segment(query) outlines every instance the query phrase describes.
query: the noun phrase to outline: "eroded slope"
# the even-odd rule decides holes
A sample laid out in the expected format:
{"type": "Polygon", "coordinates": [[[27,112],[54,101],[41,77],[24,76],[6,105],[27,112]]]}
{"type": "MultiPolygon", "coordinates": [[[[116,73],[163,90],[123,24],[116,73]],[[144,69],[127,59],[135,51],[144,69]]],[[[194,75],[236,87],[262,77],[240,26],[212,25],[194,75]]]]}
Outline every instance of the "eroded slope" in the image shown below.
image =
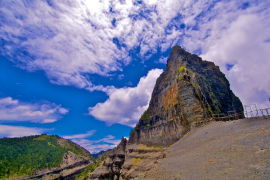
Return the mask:
{"type": "Polygon", "coordinates": [[[270,179],[270,119],[244,119],[235,121],[223,122],[212,122],[206,126],[194,129],[187,134],[179,141],[168,148],[166,152],[166,158],[160,159],[153,169],[149,172],[139,177],[145,179],[164,179],[199,180],[212,180],[216,179],[225,180],[227,179],[232,180],[246,179],[244,180],[266,180],[270,179]]]}

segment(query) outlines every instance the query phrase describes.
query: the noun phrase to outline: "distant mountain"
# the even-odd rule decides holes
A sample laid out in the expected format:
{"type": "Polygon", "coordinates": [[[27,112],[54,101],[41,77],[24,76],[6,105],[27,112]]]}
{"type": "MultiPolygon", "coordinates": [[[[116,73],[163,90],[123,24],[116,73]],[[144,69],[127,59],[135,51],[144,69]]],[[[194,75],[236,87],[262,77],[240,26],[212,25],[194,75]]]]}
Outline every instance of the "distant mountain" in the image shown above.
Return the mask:
{"type": "Polygon", "coordinates": [[[62,138],[58,136],[50,135],[40,135],[36,136],[32,136],[16,138],[4,138],[0,139],[0,179],[6,179],[20,177],[19,179],[41,178],[54,179],[59,178],[63,178],[67,176],[78,173],[87,167],[93,162],[93,158],[89,152],[80,146],[68,140],[62,138]]]}
{"type": "Polygon", "coordinates": [[[92,156],[96,159],[105,152],[107,151],[100,151],[100,152],[92,154],[92,156]]]}
{"type": "Polygon", "coordinates": [[[102,151],[99,152],[97,153],[91,155],[97,160],[101,160],[104,159],[105,156],[109,153],[111,153],[109,152],[113,149],[108,149],[110,150],[102,151]]]}

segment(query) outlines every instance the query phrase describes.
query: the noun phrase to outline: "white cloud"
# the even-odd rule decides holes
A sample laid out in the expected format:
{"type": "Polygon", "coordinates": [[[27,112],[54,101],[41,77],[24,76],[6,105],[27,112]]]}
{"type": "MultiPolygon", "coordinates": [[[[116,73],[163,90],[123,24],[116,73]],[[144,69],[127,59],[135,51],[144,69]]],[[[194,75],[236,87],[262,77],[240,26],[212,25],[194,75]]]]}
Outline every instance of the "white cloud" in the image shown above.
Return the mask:
{"type": "Polygon", "coordinates": [[[95,130],[91,130],[83,134],[77,134],[73,135],[63,136],[63,138],[70,139],[79,139],[89,137],[93,135],[96,131],[95,130]]]}
{"type": "Polygon", "coordinates": [[[120,140],[119,139],[115,139],[115,137],[111,135],[109,135],[101,139],[100,139],[92,142],[97,143],[101,143],[101,142],[110,144],[114,145],[118,145],[120,142],[120,140]]]}
{"type": "MultiPolygon", "coordinates": [[[[270,14],[270,1],[245,0],[235,1],[231,0],[209,1],[200,0],[196,1],[188,0],[145,0],[140,3],[130,0],[100,0],[54,1],[50,4],[45,1],[25,1],[0,1],[1,28],[0,37],[4,43],[0,53],[9,56],[12,61],[31,71],[36,70],[44,70],[51,82],[64,85],[72,85],[77,87],[108,92],[113,87],[106,87],[91,83],[91,74],[97,74],[105,76],[109,76],[111,72],[120,70],[132,60],[128,52],[138,45],[141,49],[139,53],[143,60],[155,54],[160,47],[163,53],[176,44],[180,44],[190,51],[201,50],[204,57],[219,64],[224,71],[227,62],[236,64],[233,70],[225,73],[232,83],[232,87],[245,103],[261,103],[263,97],[257,94],[269,94],[269,82],[267,77],[260,80],[265,74],[267,65],[269,42],[261,40],[265,37],[269,39],[268,33],[270,14]],[[245,71],[248,66],[255,65],[261,72],[245,71]],[[255,83],[247,88],[247,83],[240,79],[248,79],[255,83]],[[114,37],[124,46],[118,47],[113,41],[114,37]],[[256,58],[260,59],[255,62],[256,58]]],[[[101,112],[100,119],[107,119],[105,114],[101,112]]]]}
{"type": "Polygon", "coordinates": [[[103,138],[95,140],[90,140],[89,137],[93,135],[96,131],[92,130],[89,131],[83,134],[76,134],[67,136],[63,136],[63,138],[69,139],[83,147],[92,153],[98,153],[98,152],[114,148],[115,147],[119,144],[121,140],[115,138],[114,136],[110,135],[107,136],[103,138]]]}
{"type": "Polygon", "coordinates": [[[44,70],[51,81],[57,84],[68,85],[73,85],[82,88],[92,87],[84,73],[105,75],[106,73],[120,69],[120,58],[122,63],[126,63],[128,60],[122,52],[117,49],[112,40],[114,36],[111,26],[111,18],[105,14],[109,11],[109,2],[103,1],[86,1],[80,0],[78,1],[66,1],[52,2],[52,6],[45,1],[26,2],[26,1],[1,2],[0,11],[5,20],[1,22],[1,30],[0,37],[7,42],[4,46],[3,54],[17,56],[11,60],[16,61],[28,70],[44,70]],[[18,51],[25,51],[28,55],[18,53],[18,51]]]}
{"type": "Polygon", "coordinates": [[[6,97],[4,98],[0,98],[0,121],[3,122],[12,122],[27,121],[37,123],[52,123],[56,121],[61,118],[64,114],[68,113],[68,110],[64,108],[59,105],[51,104],[33,104],[21,102],[18,100],[14,99],[11,97],[6,97]]]}
{"type": "Polygon", "coordinates": [[[245,104],[248,104],[256,102],[260,104],[264,104],[270,96],[270,76],[268,76],[269,72],[270,62],[268,57],[270,57],[270,43],[265,41],[270,38],[270,31],[266,31],[266,29],[270,29],[270,23],[265,23],[267,20],[262,16],[250,14],[240,16],[234,21],[231,23],[229,28],[223,31],[221,37],[217,39],[209,45],[209,50],[202,56],[208,59],[213,60],[221,66],[232,84],[233,89],[241,98],[245,104]],[[224,68],[228,64],[234,64],[233,70],[228,71],[224,68]]]}
{"type": "Polygon", "coordinates": [[[115,147],[119,144],[121,140],[119,139],[115,139],[115,137],[111,135],[109,135],[101,139],[97,140],[82,139],[78,139],[72,140],[74,142],[80,145],[86,149],[90,152],[93,153],[97,153],[101,151],[103,151],[111,149],[115,147]]]}
{"type": "Polygon", "coordinates": [[[34,135],[38,135],[43,133],[48,130],[46,129],[34,128],[19,126],[2,125],[0,125],[0,137],[18,137],[34,135]]]}
{"type": "MultiPolygon", "coordinates": [[[[97,153],[101,151],[105,151],[111,149],[112,149],[118,145],[119,144],[109,144],[105,143],[101,144],[91,144],[94,143],[90,140],[86,139],[82,139],[78,140],[71,140],[74,142],[78,144],[86,149],[91,153],[93,153],[91,154],[97,153]]],[[[120,140],[117,142],[120,143],[120,140]]]]}
{"type": "MultiPolygon", "coordinates": [[[[1,28],[0,36],[5,43],[1,53],[11,56],[11,60],[22,67],[31,71],[36,70],[44,70],[51,82],[64,85],[72,85],[82,88],[86,88],[90,90],[95,90],[95,84],[94,86],[87,76],[91,74],[107,75],[109,73],[120,69],[132,59],[128,55],[128,51],[139,45],[141,49],[140,53],[143,57],[147,52],[156,53],[156,47],[160,46],[165,50],[178,42],[179,36],[184,33],[174,28],[166,30],[167,26],[174,25],[171,20],[180,13],[186,18],[194,17],[200,13],[209,3],[200,1],[194,2],[185,0],[171,1],[162,0],[160,1],[145,1],[141,4],[131,0],[122,1],[108,0],[79,0],[75,1],[41,1],[1,1],[0,12],[4,20],[0,22],[1,28]],[[125,45],[120,48],[112,41],[116,38],[125,45]]],[[[97,90],[104,90],[102,87],[97,90]]]]}
{"type": "Polygon", "coordinates": [[[156,80],[163,71],[159,69],[154,69],[148,72],[147,76],[141,78],[137,86],[135,87],[131,87],[115,89],[110,92],[108,100],[103,103],[98,103],[93,107],[89,108],[89,113],[98,119],[107,122],[108,124],[112,124],[117,123],[126,125],[131,126],[135,126],[141,115],[146,109],[150,100],[151,96],[156,80]]]}

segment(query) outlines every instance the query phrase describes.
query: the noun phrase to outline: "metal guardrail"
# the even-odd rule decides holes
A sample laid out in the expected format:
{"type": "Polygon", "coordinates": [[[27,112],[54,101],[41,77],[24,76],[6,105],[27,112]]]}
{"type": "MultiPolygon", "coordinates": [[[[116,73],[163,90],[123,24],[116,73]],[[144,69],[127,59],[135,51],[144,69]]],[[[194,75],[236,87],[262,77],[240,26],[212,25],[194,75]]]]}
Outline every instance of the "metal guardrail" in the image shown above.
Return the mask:
{"type": "Polygon", "coordinates": [[[226,121],[240,119],[244,118],[244,113],[242,112],[238,112],[230,111],[226,113],[214,114],[212,114],[212,116],[213,120],[220,121],[226,121]]]}
{"type": "Polygon", "coordinates": [[[258,109],[247,111],[246,109],[244,112],[240,112],[230,111],[226,113],[214,114],[212,114],[212,119],[218,121],[226,121],[239,119],[246,118],[252,118],[263,117],[270,118],[270,108],[265,108],[263,109],[258,109]]]}
{"type": "Polygon", "coordinates": [[[270,115],[270,108],[265,108],[263,109],[258,109],[250,111],[245,111],[245,113],[244,113],[246,118],[261,117],[269,117],[270,115]]]}

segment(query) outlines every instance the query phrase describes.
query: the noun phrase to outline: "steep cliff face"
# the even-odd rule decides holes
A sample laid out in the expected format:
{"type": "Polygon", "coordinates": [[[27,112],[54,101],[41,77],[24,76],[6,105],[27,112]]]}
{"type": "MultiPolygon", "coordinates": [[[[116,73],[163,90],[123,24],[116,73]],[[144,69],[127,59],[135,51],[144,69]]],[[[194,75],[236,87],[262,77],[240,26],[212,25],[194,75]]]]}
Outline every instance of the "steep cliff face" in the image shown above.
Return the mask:
{"type": "Polygon", "coordinates": [[[139,122],[130,135],[129,143],[139,143],[151,145],[168,145],[173,143],[176,141],[192,127],[197,126],[208,121],[217,114],[226,114],[229,112],[243,112],[243,108],[239,98],[234,95],[230,88],[230,85],[224,74],[220,71],[219,67],[212,62],[205,61],[197,56],[187,52],[179,46],[174,46],[170,55],[166,69],[157,80],[152,96],[149,107],[142,116],[139,122]]]}
{"type": "Polygon", "coordinates": [[[229,83],[225,76],[214,63],[202,60],[200,57],[187,52],[179,46],[175,46],[170,55],[166,69],[157,80],[152,96],[149,107],[142,116],[137,125],[131,133],[128,143],[124,139],[117,148],[110,152],[102,166],[95,170],[89,179],[143,179],[146,172],[152,169],[158,161],[167,157],[164,153],[166,146],[176,142],[188,131],[195,126],[199,126],[212,120],[216,114],[228,114],[228,112],[240,112],[240,116],[233,116],[234,119],[242,118],[243,107],[239,99],[233,93],[230,89],[229,83]]]}

